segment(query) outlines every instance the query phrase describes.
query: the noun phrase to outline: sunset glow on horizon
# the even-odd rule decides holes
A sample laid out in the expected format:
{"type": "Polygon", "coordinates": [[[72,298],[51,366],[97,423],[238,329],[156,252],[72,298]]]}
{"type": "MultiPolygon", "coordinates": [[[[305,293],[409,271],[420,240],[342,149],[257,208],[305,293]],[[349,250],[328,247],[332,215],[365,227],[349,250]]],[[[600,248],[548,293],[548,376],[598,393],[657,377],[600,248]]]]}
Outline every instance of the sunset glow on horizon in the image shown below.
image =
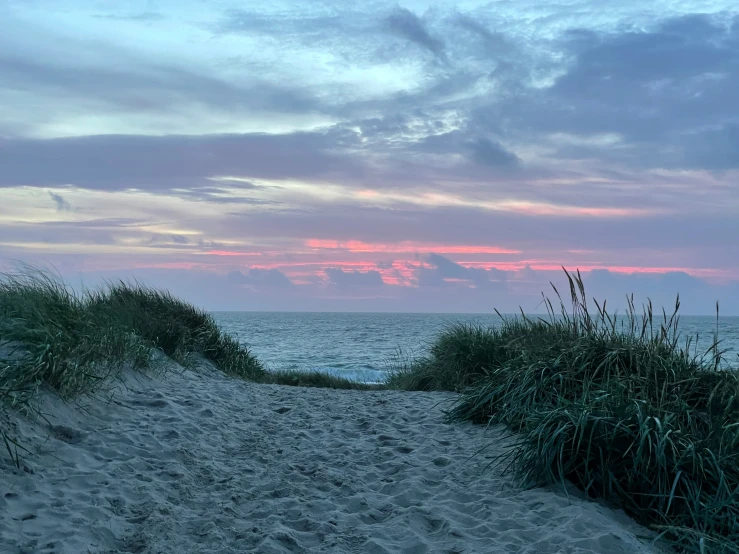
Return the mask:
{"type": "Polygon", "coordinates": [[[726,312],[739,314],[739,119],[734,99],[739,97],[739,13],[731,2],[661,1],[647,5],[628,0],[605,10],[593,1],[579,0],[561,7],[528,0],[436,4],[427,2],[355,4],[336,1],[257,3],[150,0],[104,3],[9,0],[0,8],[0,267],[22,262],[51,267],[76,284],[133,278],[168,289],[210,309],[443,311],[539,309],[540,292],[563,280],[562,267],[582,273],[592,295],[622,301],[629,293],[667,303],[679,292],[688,313],[711,313],[718,299],[726,312]]]}

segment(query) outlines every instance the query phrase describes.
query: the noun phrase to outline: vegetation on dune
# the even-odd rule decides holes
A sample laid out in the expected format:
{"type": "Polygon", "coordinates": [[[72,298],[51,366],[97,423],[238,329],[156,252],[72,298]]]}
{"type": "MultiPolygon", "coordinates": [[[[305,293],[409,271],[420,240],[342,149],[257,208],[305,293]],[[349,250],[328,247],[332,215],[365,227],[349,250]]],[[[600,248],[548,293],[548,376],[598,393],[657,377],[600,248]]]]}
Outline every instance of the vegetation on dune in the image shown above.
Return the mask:
{"type": "MultiPolygon", "coordinates": [[[[0,274],[0,401],[13,408],[29,411],[33,409],[30,402],[42,387],[49,389],[66,399],[91,392],[125,368],[143,370],[152,366],[153,352],[159,350],[184,365],[191,365],[197,355],[209,360],[225,373],[255,381],[263,380],[266,372],[258,360],[243,346],[220,329],[211,315],[171,296],[168,292],[160,291],[135,283],[113,283],[94,291],[77,292],[54,275],[31,267],[22,267],[18,272],[0,274]]],[[[0,437],[14,461],[18,463],[17,448],[21,445],[0,428],[0,437]]]]}
{"type": "Polygon", "coordinates": [[[287,370],[268,371],[261,382],[265,383],[291,386],[312,387],[337,389],[352,390],[383,390],[389,387],[379,384],[363,383],[325,372],[317,371],[287,370]]]}
{"type": "MultiPolygon", "coordinates": [[[[116,282],[92,291],[78,292],[51,273],[24,266],[17,272],[0,274],[0,401],[15,409],[32,410],[31,400],[41,388],[48,388],[65,399],[92,392],[124,368],[142,370],[152,367],[153,353],[156,349],[184,366],[193,367],[200,356],[227,374],[254,382],[286,385],[369,390],[380,388],[319,372],[268,372],[246,347],[220,329],[212,315],[173,296],[169,292],[151,288],[138,283],[116,282]]],[[[11,456],[18,463],[16,448],[21,446],[1,428],[0,437],[11,456]]]]}
{"type": "Polygon", "coordinates": [[[89,299],[77,294],[65,284],[46,273],[35,271],[26,271],[13,274],[3,274],[0,279],[0,397],[11,402],[13,406],[24,406],[41,386],[47,386],[65,398],[92,390],[108,376],[127,364],[135,368],[147,367],[149,363],[149,351],[140,338],[130,330],[121,329],[116,320],[90,308],[89,299]]]}
{"type": "Polygon", "coordinates": [[[503,346],[506,341],[500,338],[505,329],[488,329],[470,324],[453,324],[430,345],[429,355],[416,359],[403,358],[400,352],[395,362],[395,366],[390,372],[387,383],[390,388],[405,390],[438,391],[448,391],[461,392],[484,376],[491,365],[499,362],[509,353],[503,346]]]}
{"type": "MultiPolygon", "coordinates": [[[[711,349],[702,355],[690,341],[679,342],[678,325],[679,297],[672,315],[655,318],[650,304],[637,316],[632,297],[625,317],[612,316],[596,302],[594,312],[589,311],[580,274],[569,275],[571,310],[559,298],[559,313],[545,297],[549,318],[502,317],[500,326],[490,329],[457,324],[441,335],[423,358],[403,363],[384,385],[369,385],[319,372],[285,371],[268,372],[246,348],[219,328],[211,315],[168,294],[136,283],[113,283],[96,290],[79,293],[46,272],[30,269],[0,275],[0,401],[27,410],[34,395],[44,386],[67,398],[92,391],[125,367],[144,369],[151,366],[155,349],[185,365],[193,365],[198,356],[207,359],[225,373],[259,383],[369,390],[385,388],[456,391],[462,393],[449,415],[450,420],[504,425],[517,434],[513,445],[496,460],[528,485],[571,482],[590,495],[618,505],[640,522],[656,530],[683,551],[718,554],[736,552],[739,541],[739,373],[724,367],[717,337],[711,349]]],[[[5,447],[18,464],[11,437],[0,428],[5,447]]]]}
{"type": "Polygon", "coordinates": [[[86,298],[88,310],[116,323],[119,328],[133,333],[151,347],[158,349],[174,360],[186,366],[191,365],[193,354],[204,357],[225,373],[249,380],[260,380],[266,373],[260,362],[234,338],[222,331],[210,314],[173,296],[169,292],[150,288],[138,283],[133,284],[118,282],[97,291],[89,293],[86,298]]]}
{"type": "Polygon", "coordinates": [[[689,340],[681,345],[678,330],[679,297],[672,315],[655,318],[650,303],[638,317],[631,298],[627,315],[617,319],[596,303],[595,315],[589,312],[580,274],[568,276],[573,309],[568,313],[555,287],[561,310],[558,315],[547,298],[548,319],[503,318],[498,329],[455,326],[442,335],[424,358],[400,368],[389,380],[393,387],[424,390],[458,390],[463,392],[449,416],[451,420],[504,425],[517,433],[513,447],[496,460],[526,484],[555,484],[569,480],[588,494],[616,504],[641,523],[658,531],[679,549],[689,552],[720,553],[736,552],[739,541],[739,378],[736,372],[722,367],[718,339],[707,353],[698,353],[689,340]]]}

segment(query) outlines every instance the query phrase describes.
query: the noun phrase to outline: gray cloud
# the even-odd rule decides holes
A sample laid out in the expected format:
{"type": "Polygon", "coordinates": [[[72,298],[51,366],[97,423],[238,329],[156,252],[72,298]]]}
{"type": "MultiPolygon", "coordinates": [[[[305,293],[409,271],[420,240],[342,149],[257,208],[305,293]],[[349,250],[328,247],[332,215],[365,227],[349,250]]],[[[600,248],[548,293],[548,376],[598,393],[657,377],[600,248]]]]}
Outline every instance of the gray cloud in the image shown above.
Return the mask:
{"type": "Polygon", "coordinates": [[[683,166],[694,168],[707,168],[719,170],[739,169],[739,117],[736,123],[731,123],[724,125],[718,129],[699,132],[697,136],[690,136],[685,139],[683,149],[684,159],[683,166]]]}
{"type": "Polygon", "coordinates": [[[293,285],[290,279],[283,273],[276,269],[272,269],[250,268],[246,275],[240,271],[232,271],[227,276],[228,282],[234,284],[244,284],[283,287],[288,287],[293,285]]]}
{"type": "MultiPolygon", "coordinates": [[[[239,79],[231,79],[211,66],[184,65],[143,56],[133,49],[117,46],[115,42],[89,38],[79,32],[73,37],[63,32],[57,33],[52,26],[36,26],[33,18],[15,19],[13,11],[0,19],[0,72],[3,76],[0,93],[3,103],[7,102],[6,94],[25,117],[16,123],[11,117],[0,133],[6,135],[15,134],[25,126],[49,125],[81,113],[88,114],[92,111],[113,118],[140,116],[159,118],[154,125],[180,124],[183,117],[193,120],[228,115],[232,117],[235,112],[252,115],[257,111],[266,113],[313,114],[322,112],[320,103],[312,93],[294,84],[288,86],[260,76],[264,73],[242,64],[244,71],[239,79]]],[[[149,22],[156,20],[154,13],[122,14],[114,13],[98,14],[109,19],[149,22]]],[[[0,109],[0,124],[3,115],[0,109]]]]}
{"type": "Polygon", "coordinates": [[[622,313],[625,308],[627,295],[634,294],[638,309],[650,299],[656,309],[656,315],[661,316],[662,306],[669,313],[675,305],[675,301],[679,293],[681,303],[681,313],[688,314],[700,313],[709,314],[714,310],[716,301],[720,301],[720,313],[734,313],[739,306],[731,291],[739,291],[737,283],[725,285],[712,285],[701,279],[692,276],[684,272],[674,271],[661,274],[621,274],[612,272],[606,269],[599,269],[582,274],[589,298],[595,298],[601,301],[606,298],[614,307],[618,306],[622,313]]]}
{"type": "Polygon", "coordinates": [[[524,138],[524,132],[562,132],[588,136],[599,133],[616,133],[624,139],[620,145],[569,147],[560,152],[571,157],[588,156],[617,161],[637,170],[645,167],[684,167],[714,169],[738,167],[732,146],[722,148],[725,140],[733,141],[733,126],[739,122],[739,116],[732,107],[739,94],[739,25],[728,26],[716,18],[698,15],[666,19],[650,30],[603,33],[587,30],[572,30],[555,44],[571,61],[565,71],[550,87],[524,90],[508,98],[477,109],[474,118],[496,120],[505,116],[518,137],[524,138]],[[722,150],[714,157],[701,150],[712,151],[715,146],[722,150]]]}
{"type": "Polygon", "coordinates": [[[482,166],[502,168],[518,166],[520,159],[514,153],[509,151],[496,140],[487,137],[475,136],[469,131],[456,130],[428,136],[409,147],[410,150],[441,155],[453,153],[460,153],[465,155],[473,162],[482,166]]]}
{"type": "MultiPolygon", "coordinates": [[[[120,63],[105,67],[78,67],[71,63],[63,66],[22,55],[12,42],[6,42],[0,62],[5,82],[11,89],[45,91],[62,99],[69,95],[108,103],[127,111],[166,112],[194,102],[215,110],[240,110],[293,113],[323,113],[344,119],[348,129],[363,121],[363,134],[374,141],[364,146],[382,154],[403,143],[409,149],[417,139],[408,140],[408,124],[417,132],[420,118],[426,119],[427,137],[439,133],[432,130],[453,112],[464,118],[457,145],[451,142],[437,154],[454,153],[465,143],[471,160],[500,167],[517,163],[500,144],[541,142],[542,134],[563,132],[586,136],[596,133],[618,133],[624,140],[618,147],[554,144],[558,157],[615,161],[633,169],[644,166],[725,169],[734,167],[733,126],[739,124],[731,108],[739,92],[739,24],[727,25],[728,16],[692,15],[662,20],[647,30],[632,29],[604,32],[582,29],[565,30],[559,38],[543,40],[535,58],[531,46],[488,16],[453,13],[451,17],[436,18],[439,37],[429,31],[423,19],[407,9],[397,8],[387,16],[368,21],[365,14],[353,11],[323,14],[292,12],[280,18],[242,10],[226,11],[219,25],[222,32],[256,33],[302,44],[321,44],[332,50],[343,41],[353,45],[341,55],[352,61],[361,53],[386,48],[376,28],[379,24],[437,56],[445,55],[450,63],[430,68],[422,86],[388,96],[366,100],[355,94],[342,94],[347,100],[319,101],[306,91],[264,80],[236,84],[191,70],[137,60],[120,52],[110,52],[120,63]],[[535,71],[540,77],[559,75],[551,86],[530,87],[535,71]],[[417,113],[414,121],[402,120],[412,109],[417,113]]],[[[73,47],[82,50],[91,46],[82,43],[73,47]]],[[[362,63],[373,63],[371,56],[362,58],[362,63]]]]}
{"type": "Polygon", "coordinates": [[[511,42],[502,32],[493,31],[476,19],[465,14],[460,13],[453,19],[454,23],[478,39],[482,41],[483,45],[481,55],[488,59],[500,59],[516,50],[515,46],[511,42]]]}
{"type": "MultiPolygon", "coordinates": [[[[341,64],[348,64],[358,69],[367,69],[379,62],[384,63],[396,61],[403,51],[397,44],[388,44],[387,38],[388,26],[387,21],[378,16],[376,9],[369,15],[361,6],[344,3],[336,10],[285,10],[275,13],[266,14],[254,9],[226,9],[215,24],[208,28],[215,36],[230,35],[240,35],[274,41],[286,56],[306,48],[312,50],[323,48],[341,64]]],[[[231,60],[236,63],[248,66],[250,62],[248,55],[231,60]]],[[[332,109],[341,109],[341,102],[331,102],[332,109]]]]}
{"type": "Polygon", "coordinates": [[[56,206],[57,211],[72,211],[72,205],[68,202],[59,194],[49,191],[49,195],[56,206]]]}
{"type": "MultiPolygon", "coordinates": [[[[49,139],[0,139],[0,166],[4,167],[0,179],[0,187],[19,186],[48,186],[73,184],[85,188],[108,190],[135,188],[162,190],[177,188],[189,189],[200,186],[205,178],[218,175],[276,179],[295,178],[311,178],[344,172],[358,176],[364,173],[361,162],[349,155],[341,156],[330,151],[351,137],[339,132],[333,134],[316,132],[285,135],[249,134],[241,135],[165,136],[114,135],[49,139]]],[[[217,191],[212,187],[206,187],[200,194],[217,191]]]]}
{"type": "Polygon", "coordinates": [[[277,135],[263,134],[181,136],[104,135],[50,139],[0,139],[0,164],[6,170],[0,174],[0,187],[29,186],[75,186],[98,190],[125,190],[133,188],[152,191],[166,191],[182,197],[213,202],[264,205],[265,201],[241,193],[235,194],[226,188],[256,190],[253,184],[236,182],[216,185],[206,179],[215,176],[234,176],[257,179],[299,179],[309,181],[340,181],[346,187],[406,188],[418,186],[420,181],[488,179],[492,170],[505,170],[509,185],[542,172],[536,170],[512,175],[508,170],[519,166],[518,157],[494,140],[478,136],[469,139],[464,133],[449,133],[401,148],[389,142],[372,149],[362,143],[360,134],[343,126],[335,126],[324,130],[277,135]],[[432,153],[440,156],[439,166],[430,166],[426,160],[416,159],[407,153],[432,153]],[[442,158],[446,154],[461,153],[467,160],[451,166],[442,158]],[[383,158],[383,164],[370,163],[366,153],[372,151],[383,158]]]}
{"type": "Polygon", "coordinates": [[[480,138],[472,141],[469,145],[472,151],[472,156],[474,160],[483,165],[495,167],[508,167],[517,165],[520,161],[518,157],[504,148],[499,142],[486,138],[480,138]]]}
{"type": "MultiPolygon", "coordinates": [[[[487,82],[487,90],[500,90],[499,74],[507,67],[538,65],[509,42],[504,60],[488,70],[479,62],[456,61],[460,69],[431,73],[427,86],[380,101],[339,103],[329,109],[347,120],[328,131],[277,136],[257,135],[194,137],[100,137],[55,143],[6,143],[5,151],[28,167],[30,160],[59,154],[77,156],[76,150],[100,155],[115,166],[131,166],[132,148],[155,152],[178,175],[164,175],[143,158],[150,171],[116,171],[117,175],[131,174],[135,186],[151,187],[146,180],[189,188],[193,181],[222,167],[257,177],[314,177],[335,168],[347,180],[363,180],[367,173],[359,153],[368,150],[385,156],[385,170],[404,172],[406,181],[424,168],[401,157],[401,151],[444,155],[462,152],[471,164],[451,168],[447,174],[470,179],[485,178],[482,168],[510,168],[520,165],[519,157],[504,146],[514,139],[519,143],[537,143],[544,133],[619,133],[624,142],[615,147],[583,142],[576,145],[549,143],[559,158],[606,160],[620,162],[630,172],[637,166],[725,169],[735,167],[736,133],[731,117],[734,96],[739,96],[739,44],[736,33],[706,17],[693,16],[666,21],[651,31],[602,34],[591,31],[572,31],[553,45],[572,62],[551,87],[528,88],[526,72],[504,81],[504,93],[467,95],[450,103],[449,98],[487,82]],[[461,129],[439,133],[451,108],[465,117],[461,129]],[[382,116],[354,120],[361,111],[384,111],[382,116]],[[426,138],[412,138],[423,124],[426,138]],[[104,152],[106,141],[120,161],[104,152]],[[361,127],[363,144],[353,128],[361,127]],[[285,163],[287,150],[295,157],[285,163]],[[401,110],[401,106],[413,106],[413,111],[401,110]]],[[[144,74],[151,87],[177,94],[215,95],[207,101],[225,107],[241,102],[262,110],[270,109],[253,101],[242,89],[185,72],[156,70],[144,74]]],[[[9,63],[10,74],[30,73],[35,81],[74,86],[81,80],[57,69],[9,63]]],[[[461,15],[452,20],[456,29],[461,25],[468,39],[486,44],[501,37],[479,21],[461,15]]],[[[89,81],[104,98],[109,92],[119,95],[138,86],[135,76],[129,85],[96,76],[89,81]]],[[[285,96],[285,108],[305,112],[318,108],[316,102],[285,96]]],[[[400,10],[393,17],[410,29],[423,24],[413,13],[400,10]]],[[[110,174],[80,180],[99,182],[98,188],[112,187],[110,174]]],[[[280,94],[267,88],[264,97],[279,98],[280,94]]],[[[159,102],[156,94],[146,94],[147,101],[159,102]]],[[[389,175],[374,174],[377,179],[387,182],[389,175]]],[[[62,168],[53,183],[62,182],[62,168]]],[[[39,166],[26,172],[41,172],[39,166]]],[[[316,30],[321,22],[311,22],[316,30]]],[[[166,94],[162,101],[171,104],[166,94]]],[[[0,151],[0,158],[10,156],[0,151]]]]}
{"type": "Polygon", "coordinates": [[[463,266],[443,256],[436,254],[431,254],[425,257],[425,261],[430,267],[420,266],[417,271],[417,280],[418,286],[446,286],[450,284],[446,279],[461,280],[478,288],[502,288],[508,277],[507,272],[494,269],[490,270],[463,266]]]}
{"type": "MultiPolygon", "coordinates": [[[[520,282],[512,280],[496,288],[447,287],[442,295],[436,287],[423,287],[413,288],[386,286],[382,288],[382,296],[357,298],[352,298],[347,294],[338,299],[326,297],[333,292],[317,284],[290,287],[264,286],[255,290],[242,286],[241,278],[226,278],[210,271],[194,269],[184,270],[144,268],[136,271],[124,270],[78,273],[73,269],[64,267],[69,258],[46,254],[39,263],[53,263],[73,283],[83,282],[88,286],[94,286],[110,279],[136,279],[148,285],[168,289],[173,293],[212,310],[260,310],[317,311],[324,310],[444,312],[484,312],[491,314],[494,307],[505,313],[517,313],[520,305],[527,313],[544,312],[540,294],[554,295],[548,281],[553,281],[563,294],[569,294],[562,271],[540,272],[538,281],[522,289],[520,282]]],[[[663,305],[668,312],[674,305],[675,293],[674,286],[660,292],[663,280],[660,276],[615,274],[602,269],[599,276],[592,272],[583,272],[589,302],[594,296],[601,304],[605,297],[610,311],[624,314],[626,294],[634,293],[638,309],[650,296],[659,311],[663,305]]],[[[715,315],[715,301],[719,300],[722,315],[739,314],[739,287],[736,283],[725,285],[712,285],[698,279],[676,275],[667,277],[665,281],[685,280],[678,285],[682,303],[681,311],[683,315],[702,314],[715,315]]],[[[4,254],[0,250],[0,263],[4,254]]]]}
{"type": "Polygon", "coordinates": [[[386,19],[386,24],[391,31],[426,50],[441,59],[445,59],[445,46],[443,41],[431,35],[422,20],[410,10],[399,7],[391,14],[386,19]]]}
{"type": "Polygon", "coordinates": [[[3,243],[16,244],[47,244],[52,251],[55,246],[67,244],[82,245],[114,245],[118,243],[118,238],[120,234],[114,227],[98,226],[74,222],[55,222],[51,223],[17,223],[0,225],[0,233],[3,243]]]}
{"type": "Polygon", "coordinates": [[[325,273],[328,278],[330,283],[338,286],[345,287],[363,286],[372,287],[383,286],[384,282],[381,275],[378,271],[372,270],[364,272],[357,270],[353,270],[346,271],[339,268],[326,268],[325,273]]]}
{"type": "MultiPolygon", "coordinates": [[[[472,208],[450,207],[431,209],[419,207],[400,207],[390,210],[338,203],[332,206],[314,206],[300,210],[281,212],[254,212],[209,224],[214,228],[239,236],[287,236],[335,240],[340,236],[368,242],[392,242],[399,239],[440,244],[498,245],[528,252],[541,250],[550,253],[547,257],[557,256],[569,249],[591,250],[599,253],[598,260],[607,252],[614,252],[614,259],[628,259],[645,249],[680,252],[682,257],[660,260],[663,265],[730,267],[739,256],[739,247],[735,239],[739,232],[739,220],[729,211],[722,213],[680,213],[678,225],[675,214],[668,214],[636,218],[576,218],[515,213],[492,213],[472,208]]],[[[639,262],[650,265],[656,261],[651,253],[639,262]]]]}
{"type": "Polygon", "coordinates": [[[255,190],[261,187],[248,183],[243,183],[235,182],[231,188],[208,186],[197,186],[190,188],[186,188],[169,191],[169,194],[190,200],[209,202],[220,204],[236,204],[256,206],[283,206],[280,202],[259,199],[241,195],[243,190],[255,190]]]}
{"type": "MultiPolygon", "coordinates": [[[[739,168],[739,20],[695,15],[637,23],[604,30],[547,27],[535,42],[482,7],[472,15],[436,11],[432,21],[400,8],[392,12],[291,11],[280,17],[229,11],[211,40],[243,40],[220,35],[236,33],[278,46],[284,52],[307,46],[330,53],[333,66],[371,69],[381,62],[394,70],[421,49],[438,63],[422,64],[422,78],[390,93],[361,91],[355,85],[334,83],[335,74],[327,70],[321,96],[273,76],[255,79],[248,57],[216,61],[242,77],[215,77],[208,67],[179,67],[140,58],[98,43],[60,42],[58,56],[35,55],[56,40],[53,36],[34,54],[0,31],[0,168],[0,187],[73,185],[94,190],[140,189],[209,203],[263,205],[253,185],[216,184],[207,177],[230,174],[257,179],[294,179],[342,186],[452,195],[470,201],[467,207],[425,207],[398,202],[389,207],[338,200],[304,201],[299,205],[221,214],[187,221],[205,235],[301,244],[306,238],[348,238],[373,242],[405,240],[442,244],[493,244],[523,250],[522,258],[542,261],[569,256],[568,248],[594,252],[570,257],[597,265],[736,268],[739,194],[733,175],[719,172],[739,168]],[[13,101],[48,108],[39,121],[74,120],[75,109],[94,117],[193,117],[192,130],[212,116],[238,118],[242,114],[325,114],[338,123],[329,128],[305,133],[153,136],[118,135],[37,140],[27,117],[18,117],[13,101]],[[502,199],[585,207],[665,209],[649,217],[602,218],[484,211],[473,204],[475,200],[492,203],[502,199]],[[653,168],[712,170],[712,178],[649,171],[653,168]],[[98,51],[110,60],[97,65],[74,53],[98,51]]],[[[33,226],[2,223],[3,240],[55,244],[115,244],[136,222],[43,222],[33,226]]],[[[458,278],[494,296],[499,275],[464,266],[442,257],[430,257],[417,278],[422,286],[458,278]]],[[[651,291],[682,288],[705,300],[718,289],[677,273],[658,279],[615,281],[611,288],[651,291]]],[[[382,276],[334,269],[325,273],[333,284],[377,285],[382,276]]],[[[184,236],[157,235],[157,247],[184,246],[184,236]]],[[[478,306],[473,296],[458,296],[462,306],[478,306]]],[[[241,273],[250,285],[268,277],[241,273]]],[[[65,209],[65,191],[59,200],[51,196],[58,209],[65,209]]]]}

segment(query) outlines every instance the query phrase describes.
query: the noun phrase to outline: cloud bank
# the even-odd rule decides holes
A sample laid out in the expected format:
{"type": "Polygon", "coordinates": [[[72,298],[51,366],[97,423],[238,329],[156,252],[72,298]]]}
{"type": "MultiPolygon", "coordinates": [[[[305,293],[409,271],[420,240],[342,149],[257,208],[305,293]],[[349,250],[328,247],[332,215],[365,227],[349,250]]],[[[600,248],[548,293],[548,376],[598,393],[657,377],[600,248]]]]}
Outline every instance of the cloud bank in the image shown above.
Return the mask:
{"type": "Polygon", "coordinates": [[[535,310],[540,291],[566,267],[582,269],[594,292],[621,298],[628,292],[662,298],[680,290],[690,311],[709,313],[718,297],[731,309],[738,281],[739,183],[739,14],[732,3],[656,2],[647,6],[629,0],[607,10],[583,0],[564,8],[533,2],[466,2],[463,7],[383,2],[366,5],[284,3],[253,8],[226,1],[207,11],[196,1],[147,3],[127,8],[42,0],[0,5],[0,259],[50,262],[77,280],[117,274],[163,275],[204,305],[228,305],[192,283],[194,278],[230,293],[239,309],[284,309],[284,305],[314,309],[462,310],[521,302],[535,310]]]}

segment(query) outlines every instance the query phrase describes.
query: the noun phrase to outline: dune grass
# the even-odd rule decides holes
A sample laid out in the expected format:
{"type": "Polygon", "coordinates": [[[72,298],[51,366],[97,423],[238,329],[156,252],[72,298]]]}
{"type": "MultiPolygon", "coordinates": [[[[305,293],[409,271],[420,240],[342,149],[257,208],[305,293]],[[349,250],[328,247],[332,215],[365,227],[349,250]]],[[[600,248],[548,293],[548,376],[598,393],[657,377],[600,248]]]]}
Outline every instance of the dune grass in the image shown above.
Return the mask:
{"type": "MultiPolygon", "coordinates": [[[[221,330],[212,315],[163,291],[137,283],[115,282],[93,290],[77,292],[52,273],[28,266],[21,266],[17,271],[0,274],[0,402],[26,412],[33,411],[32,400],[42,387],[53,391],[65,400],[94,391],[125,368],[144,370],[152,367],[156,350],[187,367],[195,367],[199,359],[204,358],[228,375],[259,383],[346,389],[373,390],[381,387],[356,382],[326,373],[305,371],[269,371],[237,340],[221,330]]],[[[15,462],[19,463],[17,451],[22,446],[6,431],[0,428],[0,439],[15,462]]]]}
{"type": "Polygon", "coordinates": [[[698,352],[688,339],[682,344],[678,329],[679,297],[673,313],[656,318],[649,303],[638,317],[631,297],[626,317],[617,318],[596,302],[593,314],[589,311],[580,274],[568,275],[572,309],[568,311],[555,287],[560,313],[546,297],[549,318],[503,317],[500,326],[491,330],[467,326],[453,326],[438,339],[426,357],[401,367],[390,379],[389,385],[406,389],[463,391],[449,415],[450,420],[504,425],[515,433],[514,446],[496,460],[523,483],[533,485],[556,484],[568,480],[591,496],[616,504],[641,523],[655,530],[681,551],[706,553],[736,553],[739,542],[739,379],[735,371],[724,368],[717,338],[709,352],[698,352]]]}
{"type": "MultiPolygon", "coordinates": [[[[617,318],[596,303],[594,312],[589,311],[580,274],[568,275],[572,308],[568,311],[556,289],[560,313],[547,298],[549,318],[502,318],[501,326],[491,329],[459,324],[443,333],[424,357],[404,364],[389,379],[387,388],[461,391],[460,399],[449,414],[450,420],[504,425],[516,433],[515,445],[496,460],[528,485],[553,484],[568,480],[592,496],[613,503],[687,552],[722,554],[736,551],[739,543],[739,376],[723,367],[718,339],[707,353],[697,352],[688,339],[681,344],[678,331],[679,297],[673,313],[656,319],[649,303],[639,317],[631,299],[626,317],[617,318]]],[[[267,371],[249,350],[219,328],[211,315],[167,293],[135,283],[111,283],[94,291],[76,292],[54,276],[32,268],[0,275],[0,400],[15,408],[31,409],[30,401],[41,388],[48,388],[67,399],[94,390],[124,368],[145,369],[151,366],[155,349],[187,366],[202,356],[227,374],[260,383],[367,390],[386,388],[381,385],[368,385],[320,372],[267,371]]],[[[17,442],[0,428],[6,449],[18,464],[17,442]]]]}
{"type": "Polygon", "coordinates": [[[0,397],[15,406],[24,406],[41,386],[47,386],[65,399],[93,390],[97,385],[126,364],[136,368],[148,367],[149,351],[143,341],[130,330],[121,329],[116,320],[90,309],[89,299],[80,295],[48,273],[30,270],[0,275],[0,397]]]}
{"type": "Polygon", "coordinates": [[[400,351],[395,360],[391,360],[391,367],[387,382],[389,388],[404,390],[439,391],[461,392],[484,376],[488,367],[506,357],[508,350],[502,347],[506,341],[500,335],[506,329],[489,329],[470,324],[461,323],[451,325],[430,345],[428,355],[415,359],[403,356],[400,351]]]}
{"type": "Polygon", "coordinates": [[[133,333],[151,348],[159,349],[172,359],[187,367],[192,365],[194,355],[201,356],[228,374],[256,382],[264,377],[265,371],[261,363],[234,338],[222,331],[210,314],[173,296],[167,291],[157,290],[138,283],[117,282],[86,295],[86,307],[89,311],[107,320],[115,321],[118,328],[133,333]]]}
{"type": "Polygon", "coordinates": [[[287,370],[275,370],[267,372],[261,382],[265,383],[292,386],[326,388],[348,390],[384,390],[388,388],[385,384],[379,384],[363,383],[325,372],[319,371],[287,370]]]}
{"type": "MultiPolygon", "coordinates": [[[[143,370],[152,367],[154,350],[158,350],[184,365],[191,365],[201,355],[227,374],[254,381],[264,379],[266,372],[260,363],[243,345],[220,330],[212,316],[164,292],[135,283],[112,283],[93,291],[77,292],[52,273],[22,265],[17,271],[0,274],[0,401],[14,409],[33,411],[31,400],[43,388],[53,391],[64,399],[69,399],[95,390],[123,369],[143,370]]],[[[12,459],[18,464],[18,441],[5,430],[0,429],[0,437],[12,459]]]]}

